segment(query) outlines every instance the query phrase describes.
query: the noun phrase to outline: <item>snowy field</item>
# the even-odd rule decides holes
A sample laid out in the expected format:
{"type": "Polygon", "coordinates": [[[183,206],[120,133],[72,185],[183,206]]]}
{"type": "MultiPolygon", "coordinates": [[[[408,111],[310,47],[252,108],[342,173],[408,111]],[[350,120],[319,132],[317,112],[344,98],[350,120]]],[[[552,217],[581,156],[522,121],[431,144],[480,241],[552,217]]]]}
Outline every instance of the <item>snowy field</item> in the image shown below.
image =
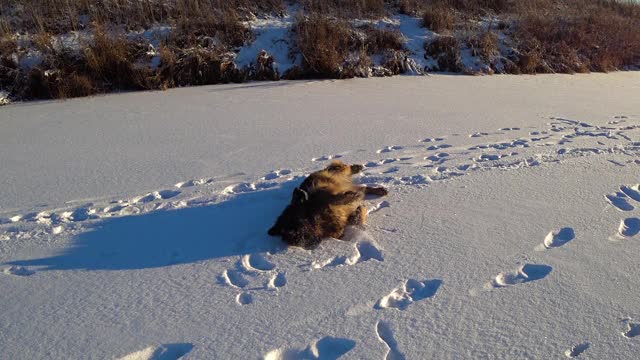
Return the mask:
{"type": "Polygon", "coordinates": [[[445,75],[333,81],[254,83],[119,94],[58,102],[13,104],[0,108],[0,359],[515,359],[637,359],[640,352],[640,149],[640,73],[471,77],[445,75]],[[325,166],[332,157],[367,166],[356,182],[389,187],[389,197],[369,200],[369,223],[363,228],[350,228],[345,241],[328,239],[314,251],[286,247],[266,233],[304,176],[325,166]]]}

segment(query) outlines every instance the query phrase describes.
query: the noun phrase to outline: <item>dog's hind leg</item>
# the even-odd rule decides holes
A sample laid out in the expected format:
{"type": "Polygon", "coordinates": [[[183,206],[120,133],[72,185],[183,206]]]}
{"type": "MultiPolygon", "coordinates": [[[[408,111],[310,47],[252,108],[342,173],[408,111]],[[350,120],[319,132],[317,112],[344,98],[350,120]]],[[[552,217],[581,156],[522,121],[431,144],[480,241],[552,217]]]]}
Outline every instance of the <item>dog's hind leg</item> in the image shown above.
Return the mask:
{"type": "Polygon", "coordinates": [[[364,193],[368,195],[386,196],[388,194],[388,190],[386,188],[382,187],[373,187],[363,186],[364,193]]]}
{"type": "Polygon", "coordinates": [[[347,222],[351,225],[364,225],[366,222],[368,215],[367,209],[364,205],[360,205],[350,216],[347,222]]]}

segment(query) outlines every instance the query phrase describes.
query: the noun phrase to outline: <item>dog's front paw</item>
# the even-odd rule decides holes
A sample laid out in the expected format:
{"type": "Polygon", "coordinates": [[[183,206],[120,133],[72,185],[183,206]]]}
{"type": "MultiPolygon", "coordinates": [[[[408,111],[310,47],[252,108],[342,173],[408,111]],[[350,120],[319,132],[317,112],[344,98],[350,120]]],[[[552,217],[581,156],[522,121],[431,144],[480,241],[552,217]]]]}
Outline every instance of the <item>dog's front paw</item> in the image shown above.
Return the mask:
{"type": "Polygon", "coordinates": [[[386,188],[382,187],[372,187],[368,192],[371,194],[379,196],[384,196],[388,195],[388,191],[386,188]]]}

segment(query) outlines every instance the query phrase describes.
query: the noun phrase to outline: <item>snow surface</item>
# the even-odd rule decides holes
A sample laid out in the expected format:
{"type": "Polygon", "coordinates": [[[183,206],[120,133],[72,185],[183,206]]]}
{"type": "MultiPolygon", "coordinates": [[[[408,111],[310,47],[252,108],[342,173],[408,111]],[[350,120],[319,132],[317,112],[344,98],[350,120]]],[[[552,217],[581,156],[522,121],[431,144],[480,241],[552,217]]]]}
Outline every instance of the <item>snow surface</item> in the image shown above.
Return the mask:
{"type": "Polygon", "coordinates": [[[640,73],[618,73],[571,76],[411,77],[333,81],[254,83],[120,94],[65,101],[13,104],[0,108],[0,286],[3,295],[0,322],[0,357],[10,359],[358,359],[525,358],[635,359],[640,350],[640,264],[640,108],[632,95],[640,90],[640,73]],[[334,158],[367,165],[357,182],[383,185],[391,189],[387,198],[368,200],[369,222],[364,228],[350,228],[344,241],[328,239],[313,252],[289,247],[265,234],[304,176],[334,158]]]}

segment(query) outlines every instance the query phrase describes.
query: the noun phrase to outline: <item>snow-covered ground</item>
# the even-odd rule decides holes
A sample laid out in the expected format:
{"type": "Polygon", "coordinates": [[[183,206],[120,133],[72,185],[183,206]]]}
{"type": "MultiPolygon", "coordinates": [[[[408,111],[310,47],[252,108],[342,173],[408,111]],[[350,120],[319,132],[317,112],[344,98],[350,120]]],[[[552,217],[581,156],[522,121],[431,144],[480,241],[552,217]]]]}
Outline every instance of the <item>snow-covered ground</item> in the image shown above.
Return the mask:
{"type": "Polygon", "coordinates": [[[336,359],[396,359],[525,358],[636,359],[640,350],[640,187],[640,106],[634,96],[640,89],[640,74],[629,72],[572,76],[406,77],[328,81],[257,83],[176,89],[163,92],[129,93],[57,102],[13,104],[0,108],[0,287],[2,294],[0,325],[0,358],[15,359],[336,359]],[[285,246],[265,233],[290,198],[292,188],[308,173],[325,166],[331,157],[367,165],[358,182],[389,186],[390,196],[369,201],[369,225],[348,230],[347,241],[327,240],[313,252],[285,246]]]}

